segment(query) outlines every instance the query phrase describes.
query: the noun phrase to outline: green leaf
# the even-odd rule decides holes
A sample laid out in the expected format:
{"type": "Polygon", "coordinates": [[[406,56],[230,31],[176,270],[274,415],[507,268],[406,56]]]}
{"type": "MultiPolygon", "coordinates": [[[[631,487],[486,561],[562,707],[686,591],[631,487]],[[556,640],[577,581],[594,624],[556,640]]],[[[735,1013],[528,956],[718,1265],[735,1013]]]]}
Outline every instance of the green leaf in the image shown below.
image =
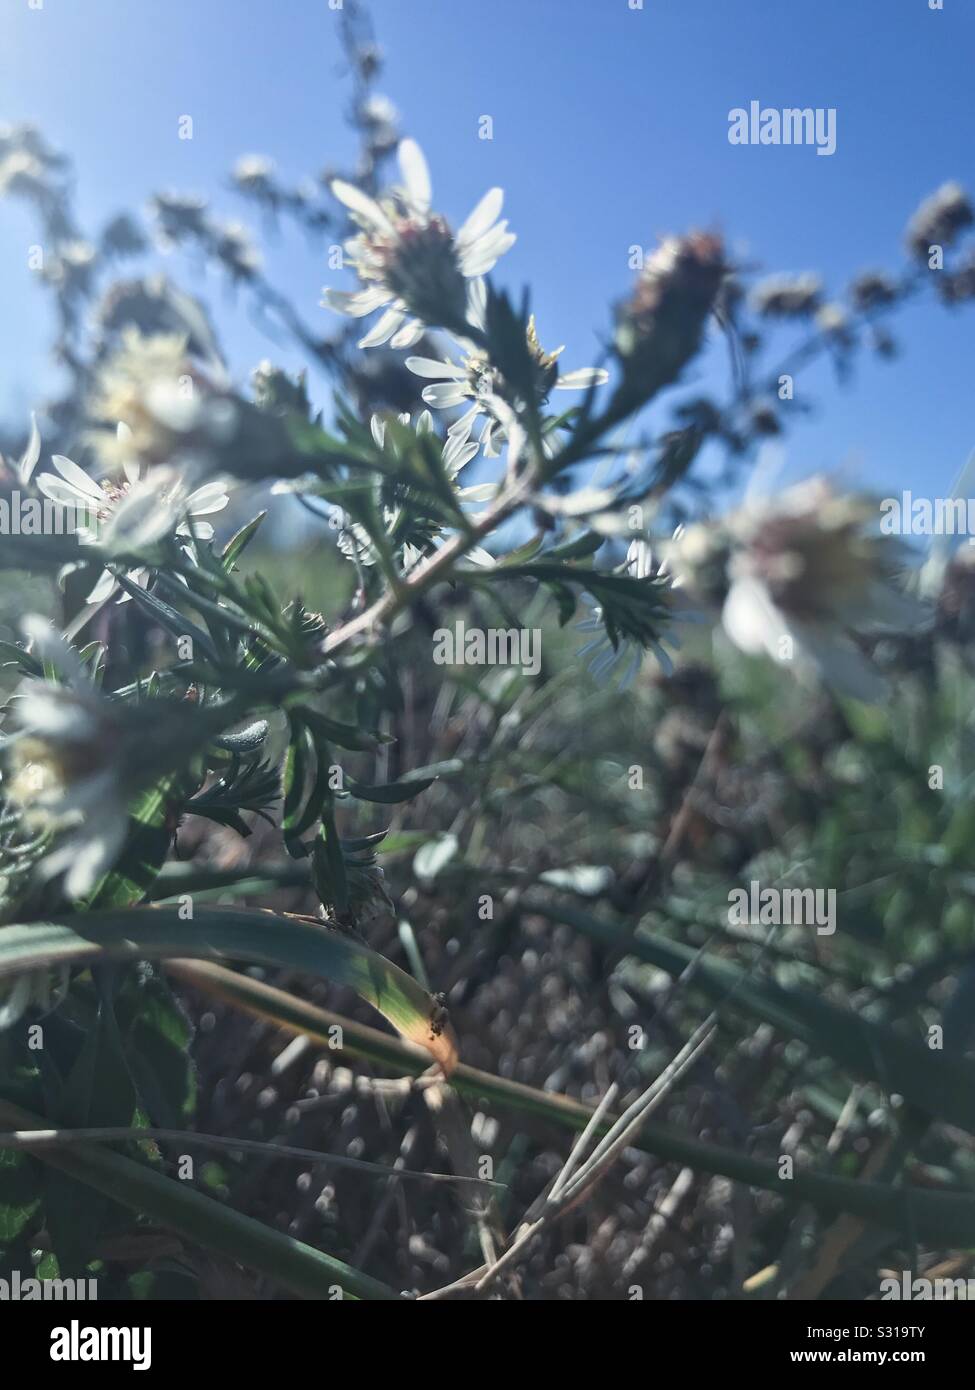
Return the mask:
{"type": "MultiPolygon", "coordinates": [[[[217,1251],[230,1259],[258,1271],[304,1298],[326,1300],[333,1297],[336,1285],[356,1299],[395,1300],[400,1296],[390,1287],[335,1258],[285,1234],[272,1230],[175,1180],[118,1153],[97,1145],[81,1143],[65,1147],[43,1147],[36,1154],[43,1164],[62,1171],[130,1209],[180,1233],[187,1241],[217,1251]]],[[[17,1130],[47,1128],[46,1120],[0,1099],[0,1126],[17,1130]]]]}
{"type": "Polygon", "coordinates": [[[303,810],[289,831],[289,836],[297,840],[310,829],[323,813],[325,806],[331,802],[331,793],[329,782],[332,767],[330,752],[326,745],[316,744],[314,748],[314,757],[315,767],[314,778],[303,810]]]}
{"type": "Polygon", "coordinates": [[[604,543],[606,538],[594,531],[587,530],[572,539],[556,545],[545,551],[542,558],[546,561],[556,560],[561,561],[576,559],[587,558],[594,554],[604,543]]]}
{"type": "Polygon", "coordinates": [[[13,665],[20,669],[24,674],[37,678],[43,675],[43,664],[29,653],[15,645],[4,641],[0,641],[0,663],[13,665]]]}
{"type": "Polygon", "coordinates": [[[94,912],[0,928],[0,978],[35,969],[77,962],[92,964],[100,960],[143,960],[184,956],[215,959],[243,959],[317,975],[349,987],[384,1015],[403,1035],[423,1046],[448,1071],[456,1062],[456,1047],[449,1030],[437,1033],[434,1022],[440,1015],[436,1003],[406,972],[352,938],[309,919],[258,911],[209,909],[186,921],[176,907],[154,907],[124,911],[94,912]]]}
{"type": "Polygon", "coordinates": [[[320,901],[332,907],[338,917],[343,917],[349,910],[349,892],[345,858],[331,811],[323,815],[319,834],[313,847],[313,881],[320,901]]]}
{"type": "Polygon", "coordinates": [[[123,573],[117,573],[115,577],[122,588],[146,614],[177,639],[187,636],[192,639],[196,652],[205,654],[214,663],[219,663],[219,654],[206,632],[173,607],[129,580],[123,573]]]}
{"type": "Polygon", "coordinates": [[[268,722],[262,719],[253,722],[244,729],[234,733],[217,736],[213,741],[219,747],[239,756],[255,752],[261,748],[266,740],[269,728],[268,722]]]}
{"type": "Polygon", "coordinates": [[[287,838],[298,822],[300,809],[303,803],[309,767],[315,758],[315,750],[309,732],[296,717],[292,722],[290,740],[286,757],[283,781],[284,797],[282,827],[287,838]]]}
{"type": "Polygon", "coordinates": [[[230,570],[253,539],[268,513],[265,509],[241,528],[228,542],[221,555],[221,560],[226,570],[230,570]]]}
{"type": "Polygon", "coordinates": [[[314,734],[351,751],[374,751],[381,746],[396,741],[392,736],[361,730],[354,726],[335,720],[305,706],[300,706],[294,711],[314,734]]]}
{"type": "Polygon", "coordinates": [[[164,862],[172,841],[172,831],[167,823],[170,806],[177,804],[175,776],[168,776],[138,796],[130,811],[130,830],[124,849],[116,865],[103,879],[88,898],[86,906],[92,909],[123,907],[143,901],[151,888],[164,862]]]}
{"type": "MultiPolygon", "coordinates": [[[[54,1114],[58,1124],[68,1127],[125,1127],[132,1124],[137,1102],[134,1086],[124,1058],[110,994],[106,988],[81,1049],[67,1077],[54,1114]]],[[[68,1277],[81,1277],[95,1249],[109,1205],[103,1194],[93,1200],[75,1179],[57,1170],[46,1173],[45,1192],[45,1220],[60,1270],[68,1277]]]]}
{"type": "Polygon", "coordinates": [[[197,1089],[196,1073],[189,1051],[192,1035],[190,1022],[161,975],[147,966],[137,979],[129,977],[120,995],[117,1011],[124,1039],[127,1061],[138,1089],[141,1104],[153,1123],[162,1127],[182,1128],[193,1115],[197,1089]]]}
{"type": "Polygon", "coordinates": [[[347,790],[357,799],[384,804],[395,804],[409,800],[424,791],[441,776],[453,774],[464,770],[462,761],[456,759],[414,770],[397,781],[389,784],[368,786],[357,782],[351,778],[346,779],[347,790]]]}

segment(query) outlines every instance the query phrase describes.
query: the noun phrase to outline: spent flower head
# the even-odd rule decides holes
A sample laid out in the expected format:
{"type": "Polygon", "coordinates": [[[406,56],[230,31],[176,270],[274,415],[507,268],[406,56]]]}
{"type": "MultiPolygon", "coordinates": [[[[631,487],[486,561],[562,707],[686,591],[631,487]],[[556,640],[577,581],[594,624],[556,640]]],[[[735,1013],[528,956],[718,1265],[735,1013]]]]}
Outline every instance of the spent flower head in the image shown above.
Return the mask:
{"type": "Polygon", "coordinates": [[[695,231],[685,236],[667,238],[647,261],[629,298],[618,308],[615,344],[624,377],[619,390],[623,398],[634,405],[650,399],[660,388],[673,382],[699,347],[704,329],[730,271],[720,237],[695,231]]]}
{"type": "Polygon", "coordinates": [[[975,220],[975,211],[968,196],[957,182],[947,182],[922,203],[911,219],[907,231],[907,243],[914,255],[925,261],[928,257],[933,245],[949,246],[954,243],[960,232],[971,226],[975,220]]]}

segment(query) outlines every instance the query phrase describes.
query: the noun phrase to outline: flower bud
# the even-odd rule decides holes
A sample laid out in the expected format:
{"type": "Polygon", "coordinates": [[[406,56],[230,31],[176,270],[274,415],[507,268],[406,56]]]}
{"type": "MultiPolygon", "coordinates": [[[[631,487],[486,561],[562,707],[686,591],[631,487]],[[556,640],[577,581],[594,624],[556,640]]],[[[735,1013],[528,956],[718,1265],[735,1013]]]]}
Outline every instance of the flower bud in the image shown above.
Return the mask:
{"type": "Polygon", "coordinates": [[[615,345],[625,376],[621,390],[636,402],[649,400],[660,388],[674,381],[700,346],[703,331],[729,269],[720,237],[697,232],[665,240],[647,263],[630,298],[618,309],[615,345]]]}

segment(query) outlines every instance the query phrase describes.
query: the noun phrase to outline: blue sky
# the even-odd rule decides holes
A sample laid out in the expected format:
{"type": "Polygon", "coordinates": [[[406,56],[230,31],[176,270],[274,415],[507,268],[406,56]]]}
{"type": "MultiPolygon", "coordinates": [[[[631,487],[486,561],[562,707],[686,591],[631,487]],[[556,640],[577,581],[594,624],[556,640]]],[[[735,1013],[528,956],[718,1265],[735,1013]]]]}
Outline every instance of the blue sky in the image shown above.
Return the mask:
{"type": "MultiPolygon", "coordinates": [[[[718,227],[741,258],[770,271],[817,269],[837,293],[858,269],[900,265],[903,226],[920,199],[949,177],[975,189],[975,105],[970,98],[975,12],[971,0],[947,0],[939,13],[922,0],[645,0],[642,10],[616,0],[372,0],[373,19],[388,60],[381,88],[400,108],[404,129],[421,141],[433,170],[435,201],[456,224],[488,186],[501,183],[517,244],[498,268],[499,278],[515,288],[529,282],[544,344],[564,343],[569,367],[594,361],[610,304],[629,284],[628,248],[692,226],[718,227]],[[754,99],[766,106],[836,107],[837,152],[826,159],[807,147],[734,147],[727,142],[728,111],[754,99]],[[478,140],[478,120],[492,116],[494,140],[478,140]]],[[[220,212],[254,222],[248,208],[226,186],[226,173],[241,152],[266,152],[290,181],[350,155],[335,13],[326,0],[42,0],[0,0],[0,120],[33,120],[78,163],[78,209],[90,228],[160,188],[213,193],[220,212]],[[192,141],[177,139],[177,122],[186,113],[195,119],[192,141]]],[[[789,474],[827,468],[869,486],[942,492],[975,444],[971,403],[975,312],[915,306],[898,319],[902,356],[891,365],[864,358],[851,387],[839,387],[824,366],[800,380],[819,408],[788,440],[789,474]]],[[[44,357],[46,327],[25,261],[31,225],[18,208],[0,203],[3,327],[0,354],[0,415],[19,420],[52,378],[44,357]]],[[[270,275],[315,322],[327,267],[299,238],[287,237],[267,249],[270,275]]],[[[242,378],[269,347],[216,281],[194,282],[224,326],[234,366],[242,378]]]]}

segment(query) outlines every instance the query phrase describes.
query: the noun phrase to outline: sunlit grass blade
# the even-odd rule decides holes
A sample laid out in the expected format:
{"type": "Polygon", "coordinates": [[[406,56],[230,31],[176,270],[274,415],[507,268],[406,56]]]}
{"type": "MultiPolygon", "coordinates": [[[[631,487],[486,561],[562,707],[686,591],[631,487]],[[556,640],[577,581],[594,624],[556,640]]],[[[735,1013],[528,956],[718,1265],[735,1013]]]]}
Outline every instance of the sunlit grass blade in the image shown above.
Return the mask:
{"type": "Polygon", "coordinates": [[[312,920],[269,912],[210,908],[185,921],[179,908],[159,907],[80,915],[0,928],[0,978],[47,967],[105,959],[134,960],[183,956],[223,960],[243,959],[320,976],[349,987],[375,1007],[405,1037],[420,1045],[448,1074],[456,1064],[458,1052],[451,1028],[441,1023],[441,1010],[427,992],[404,971],[357,941],[312,920]]]}

